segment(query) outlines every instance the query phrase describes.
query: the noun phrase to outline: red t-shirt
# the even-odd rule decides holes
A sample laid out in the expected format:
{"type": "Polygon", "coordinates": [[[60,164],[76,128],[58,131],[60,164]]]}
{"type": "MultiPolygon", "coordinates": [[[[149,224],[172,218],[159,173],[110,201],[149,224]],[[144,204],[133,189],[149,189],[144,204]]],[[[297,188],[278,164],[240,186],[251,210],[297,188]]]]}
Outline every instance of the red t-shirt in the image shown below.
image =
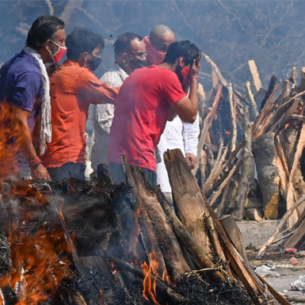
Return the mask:
{"type": "Polygon", "coordinates": [[[176,73],[167,69],[154,65],[148,67],[135,70],[125,81],[115,102],[115,112],[110,134],[110,141],[107,162],[121,163],[121,156],[125,155],[128,161],[131,165],[143,167],[155,171],[156,165],[154,154],[155,150],[165,126],[170,110],[170,104],[177,102],[186,96],[176,73]]]}

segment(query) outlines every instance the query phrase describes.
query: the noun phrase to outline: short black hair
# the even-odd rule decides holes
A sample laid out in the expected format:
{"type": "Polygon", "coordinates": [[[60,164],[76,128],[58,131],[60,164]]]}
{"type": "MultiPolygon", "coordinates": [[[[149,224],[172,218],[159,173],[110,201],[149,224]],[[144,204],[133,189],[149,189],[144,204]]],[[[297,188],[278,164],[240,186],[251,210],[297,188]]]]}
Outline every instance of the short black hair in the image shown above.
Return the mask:
{"type": "Polygon", "coordinates": [[[34,49],[39,49],[43,47],[45,43],[48,39],[52,39],[55,33],[59,30],[64,29],[65,24],[62,20],[55,16],[41,16],[36,19],[32,25],[28,33],[26,43],[27,46],[34,49]]]}
{"type": "Polygon", "coordinates": [[[176,42],[175,42],[170,45],[166,54],[164,61],[165,62],[172,64],[174,64],[177,58],[182,57],[184,58],[185,64],[186,65],[192,64],[193,60],[199,58],[200,58],[200,51],[195,44],[194,44],[187,40],[184,41],[176,42]]]}
{"type": "Polygon", "coordinates": [[[119,36],[118,37],[113,46],[114,46],[114,52],[116,56],[120,55],[126,52],[130,52],[131,50],[131,41],[137,38],[138,39],[141,41],[143,38],[140,36],[136,34],[129,32],[127,32],[119,36]]]}
{"type": "Polygon", "coordinates": [[[66,40],[67,54],[67,58],[74,61],[78,58],[80,54],[84,52],[88,52],[91,53],[97,46],[101,45],[102,48],[104,48],[104,40],[102,36],[88,29],[79,27],[77,27],[67,36],[66,40]]]}

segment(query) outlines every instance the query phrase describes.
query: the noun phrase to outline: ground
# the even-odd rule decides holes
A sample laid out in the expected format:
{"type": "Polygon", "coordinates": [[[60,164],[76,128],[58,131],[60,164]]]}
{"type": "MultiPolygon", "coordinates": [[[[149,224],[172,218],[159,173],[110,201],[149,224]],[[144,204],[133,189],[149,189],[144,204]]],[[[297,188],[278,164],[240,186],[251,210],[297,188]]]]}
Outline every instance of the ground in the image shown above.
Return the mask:
{"type": "MultiPolygon", "coordinates": [[[[266,241],[272,234],[275,230],[278,220],[269,220],[260,223],[253,221],[242,221],[237,223],[241,231],[244,240],[245,248],[252,248],[266,241]]],[[[281,275],[278,277],[273,277],[269,276],[265,277],[268,283],[274,287],[278,291],[287,295],[292,296],[300,296],[305,297],[305,294],[300,291],[292,291],[290,285],[298,279],[300,275],[305,275],[305,268],[302,270],[295,271],[290,268],[277,268],[273,270],[281,275]]],[[[265,265],[269,262],[267,261],[272,261],[276,265],[287,265],[289,261],[294,255],[282,255],[278,254],[258,261],[249,249],[248,252],[250,255],[250,264],[253,268],[258,266],[265,265]]],[[[301,263],[305,262],[305,255],[303,256],[298,256],[297,258],[301,263]]],[[[273,251],[278,253],[280,252],[280,248],[278,248],[273,251]]],[[[291,303],[294,304],[305,304],[303,303],[291,303]]]]}

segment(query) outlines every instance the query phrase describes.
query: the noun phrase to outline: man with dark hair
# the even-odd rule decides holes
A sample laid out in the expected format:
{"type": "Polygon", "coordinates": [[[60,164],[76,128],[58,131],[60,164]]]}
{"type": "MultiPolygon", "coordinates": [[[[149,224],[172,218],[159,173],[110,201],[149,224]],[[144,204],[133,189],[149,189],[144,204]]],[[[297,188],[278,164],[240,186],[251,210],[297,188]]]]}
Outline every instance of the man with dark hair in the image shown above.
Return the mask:
{"type": "MultiPolygon", "coordinates": [[[[115,62],[114,66],[102,76],[101,81],[105,82],[111,87],[117,87],[122,85],[125,80],[135,69],[140,68],[146,65],[146,49],[141,37],[133,33],[128,32],[119,36],[114,44],[115,62]]],[[[95,142],[92,148],[91,159],[93,169],[97,171],[97,166],[102,163],[106,163],[107,159],[107,154],[109,142],[110,127],[111,127],[114,114],[114,106],[110,104],[103,105],[96,105],[91,107],[94,109],[90,109],[94,122],[95,142]]]]}
{"type": "Polygon", "coordinates": [[[163,63],[158,66],[154,65],[140,69],[135,70],[128,78],[122,86],[115,103],[115,113],[110,135],[110,141],[107,159],[109,163],[109,170],[113,180],[117,183],[125,181],[124,175],[120,157],[124,154],[131,165],[142,167],[148,175],[153,186],[156,184],[156,164],[154,156],[155,150],[170,114],[171,109],[184,121],[193,123],[196,118],[198,107],[197,80],[200,67],[200,54],[199,50],[195,45],[188,41],[174,42],[169,46],[167,54],[163,63]],[[190,92],[188,98],[181,85],[190,85],[190,92]]]}
{"type": "MultiPolygon", "coordinates": [[[[183,122],[177,115],[172,121],[168,121],[158,143],[155,154],[157,165],[156,173],[157,175],[157,184],[159,184],[162,191],[170,204],[173,204],[172,192],[165,164],[163,158],[163,153],[169,149],[180,149],[185,156],[188,165],[192,170],[195,166],[197,161],[197,151],[199,132],[199,118],[198,115],[194,123],[183,122]]],[[[175,41],[175,36],[169,27],[162,25],[157,25],[151,30],[150,35],[143,38],[147,45],[149,62],[152,64],[159,64],[164,61],[169,45],[175,41]]],[[[186,91],[189,88],[185,88],[186,91]]]]}
{"type": "Polygon", "coordinates": [[[85,127],[87,118],[88,110],[90,104],[113,103],[118,93],[118,88],[111,88],[106,84],[100,81],[92,72],[98,67],[101,62],[100,54],[103,48],[104,42],[103,37],[85,28],[75,28],[72,33],[67,36],[66,43],[68,49],[67,54],[68,59],[52,75],[50,79],[51,86],[50,91],[52,111],[52,142],[47,145],[46,153],[42,159],[50,174],[52,180],[60,180],[70,176],[81,179],[85,179],[84,173],[85,169],[85,150],[86,146],[85,127]]]}
{"type": "Polygon", "coordinates": [[[46,143],[51,141],[51,115],[49,89],[49,80],[46,69],[44,64],[57,62],[61,59],[65,52],[65,37],[64,22],[55,16],[41,16],[34,21],[27,35],[26,46],[22,51],[11,58],[3,65],[0,71],[0,97],[2,120],[0,129],[0,133],[4,134],[9,129],[14,135],[7,139],[2,137],[1,142],[1,146],[11,157],[0,161],[1,165],[1,176],[14,175],[18,179],[29,177],[50,180],[49,174],[38,156],[45,152],[46,143]],[[35,136],[37,131],[37,139],[33,139],[33,130],[35,124],[35,136]],[[11,152],[16,150],[16,154],[11,152]],[[27,174],[30,170],[31,174],[27,174]]]}

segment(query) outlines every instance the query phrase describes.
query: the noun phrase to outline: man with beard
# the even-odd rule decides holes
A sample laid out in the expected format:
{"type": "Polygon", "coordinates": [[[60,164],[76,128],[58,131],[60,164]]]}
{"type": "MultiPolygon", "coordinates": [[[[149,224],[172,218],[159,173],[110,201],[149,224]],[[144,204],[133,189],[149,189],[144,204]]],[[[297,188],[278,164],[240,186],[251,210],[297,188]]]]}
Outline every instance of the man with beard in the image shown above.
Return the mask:
{"type": "MultiPolygon", "coordinates": [[[[198,116],[194,123],[183,122],[177,115],[172,121],[168,121],[159,142],[155,153],[157,164],[157,182],[160,186],[162,191],[170,204],[174,203],[173,202],[171,188],[165,164],[163,158],[163,153],[169,149],[180,149],[185,156],[188,166],[192,169],[194,168],[197,161],[196,154],[197,156],[197,149],[199,133],[199,120],[198,116]]],[[[149,36],[145,36],[144,40],[146,44],[148,53],[148,59],[151,64],[159,64],[163,62],[169,45],[175,41],[175,36],[169,27],[162,25],[157,25],[152,30],[149,36]]],[[[183,84],[184,90],[188,91],[188,83],[183,84]]]]}
{"type": "MultiPolygon", "coordinates": [[[[111,87],[118,87],[122,85],[126,79],[135,69],[140,68],[146,65],[146,49],[141,37],[133,33],[128,32],[119,36],[114,44],[115,64],[111,69],[102,76],[101,81],[108,84],[111,87]]],[[[93,116],[95,142],[92,148],[91,157],[91,162],[92,168],[96,171],[99,164],[107,162],[107,154],[109,143],[109,136],[113,118],[114,116],[114,105],[110,104],[106,104],[102,105],[90,105],[90,112],[89,116],[93,116]]]]}
{"type": "Polygon", "coordinates": [[[109,163],[109,170],[113,180],[116,183],[124,182],[125,178],[121,161],[121,156],[125,155],[130,165],[139,166],[147,173],[152,185],[156,186],[156,162],[154,156],[155,150],[166,123],[172,109],[183,121],[192,123],[196,119],[198,107],[197,81],[200,68],[200,53],[198,48],[189,41],[173,42],[169,47],[163,63],[157,66],[153,65],[140,69],[135,70],[126,80],[122,86],[115,103],[115,113],[110,135],[110,141],[107,159],[109,163]],[[182,84],[189,81],[190,87],[189,98],[183,90],[182,84]]]}
{"type": "Polygon", "coordinates": [[[0,71],[0,83],[1,125],[0,129],[1,137],[1,154],[5,157],[0,161],[1,165],[0,176],[10,175],[14,178],[18,179],[27,178],[50,180],[47,170],[42,164],[38,156],[44,154],[46,143],[51,141],[51,117],[49,87],[49,79],[44,63],[58,63],[65,53],[65,41],[66,37],[64,27],[64,22],[60,19],[54,16],[41,16],[34,21],[27,35],[26,46],[22,51],[14,56],[3,65],[0,71]]]}
{"type": "Polygon", "coordinates": [[[104,41],[102,37],[85,28],[76,28],[72,33],[68,35],[66,41],[67,49],[67,60],[52,75],[50,79],[50,91],[52,111],[52,142],[48,144],[46,152],[42,159],[48,170],[52,180],[60,180],[71,176],[80,179],[85,179],[84,173],[85,169],[85,150],[86,146],[85,127],[89,106],[90,104],[113,103],[117,95],[119,88],[111,88],[106,84],[100,81],[92,72],[98,67],[101,62],[100,54],[104,46],[104,41]]]}

